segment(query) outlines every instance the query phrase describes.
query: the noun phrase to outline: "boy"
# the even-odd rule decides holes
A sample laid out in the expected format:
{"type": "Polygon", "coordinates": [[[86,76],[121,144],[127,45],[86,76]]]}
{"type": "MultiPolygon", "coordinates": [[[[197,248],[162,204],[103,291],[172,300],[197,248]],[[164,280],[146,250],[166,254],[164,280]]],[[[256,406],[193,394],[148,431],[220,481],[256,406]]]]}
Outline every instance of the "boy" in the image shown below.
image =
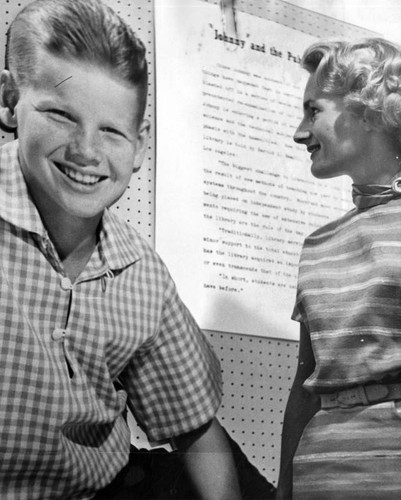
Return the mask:
{"type": "Polygon", "coordinates": [[[137,419],[152,441],[171,439],[184,456],[185,465],[202,499],[239,499],[237,480],[227,440],[214,417],[221,398],[220,367],[211,349],[179,297],[163,263],[130,226],[107,210],[126,190],[132,173],[140,168],[147,146],[149,123],[143,119],[147,88],[147,68],[143,44],[112,10],[96,0],[38,0],[28,5],[15,19],[8,33],[7,68],[1,75],[1,120],[5,128],[17,128],[18,139],[0,149],[0,321],[2,332],[0,343],[2,378],[0,389],[0,498],[24,500],[90,499],[112,482],[128,461],[130,438],[124,415],[127,397],[137,419]]]}

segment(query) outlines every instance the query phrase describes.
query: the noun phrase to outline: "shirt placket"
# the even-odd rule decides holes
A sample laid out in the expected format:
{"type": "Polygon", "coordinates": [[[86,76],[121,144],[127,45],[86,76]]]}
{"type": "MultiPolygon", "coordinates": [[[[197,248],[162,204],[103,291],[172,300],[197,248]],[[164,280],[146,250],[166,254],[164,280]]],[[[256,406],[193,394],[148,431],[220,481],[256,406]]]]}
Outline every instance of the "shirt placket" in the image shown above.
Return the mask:
{"type": "Polygon", "coordinates": [[[74,285],[69,278],[65,275],[65,271],[54,246],[50,239],[46,236],[39,239],[39,245],[41,250],[55,271],[58,273],[59,285],[63,292],[67,294],[66,300],[68,304],[66,315],[63,320],[63,324],[55,327],[51,334],[52,340],[61,344],[64,358],[69,377],[73,379],[74,373],[73,362],[71,357],[69,354],[67,345],[68,343],[68,326],[73,298],[74,285]]]}
{"type": "Polygon", "coordinates": [[[68,326],[73,298],[74,285],[68,277],[60,275],[59,280],[59,284],[62,290],[68,293],[68,307],[66,317],[65,316],[64,328],[55,328],[52,333],[52,337],[54,341],[61,342],[63,350],[64,357],[67,367],[68,373],[70,378],[73,378],[74,374],[73,362],[69,354],[67,346],[68,340],[68,326]]]}
{"type": "Polygon", "coordinates": [[[66,299],[68,303],[67,312],[63,321],[63,324],[54,328],[51,335],[53,341],[61,343],[68,374],[71,379],[74,377],[76,370],[74,359],[69,350],[69,337],[71,333],[69,330],[69,326],[73,312],[74,298],[77,286],[84,282],[102,278],[99,285],[103,294],[107,287],[107,282],[114,277],[113,273],[107,265],[99,260],[96,254],[92,256],[81,276],[73,284],[66,274],[64,267],[52,242],[47,236],[39,237],[39,245],[42,251],[53,268],[59,274],[59,285],[61,290],[69,295],[66,299]]]}

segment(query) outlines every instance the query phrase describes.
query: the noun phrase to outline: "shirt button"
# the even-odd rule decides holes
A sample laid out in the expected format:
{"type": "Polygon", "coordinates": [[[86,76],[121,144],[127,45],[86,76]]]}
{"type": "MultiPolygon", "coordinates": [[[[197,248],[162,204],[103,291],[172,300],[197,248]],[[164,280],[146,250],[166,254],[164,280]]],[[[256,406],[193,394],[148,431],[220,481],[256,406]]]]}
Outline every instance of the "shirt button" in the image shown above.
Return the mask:
{"type": "Polygon", "coordinates": [[[62,277],[61,280],[61,288],[64,290],[71,290],[73,289],[73,285],[68,277],[62,277]]]}
{"type": "Polygon", "coordinates": [[[56,341],[63,339],[65,335],[65,330],[60,328],[56,328],[52,333],[52,339],[56,341]]]}

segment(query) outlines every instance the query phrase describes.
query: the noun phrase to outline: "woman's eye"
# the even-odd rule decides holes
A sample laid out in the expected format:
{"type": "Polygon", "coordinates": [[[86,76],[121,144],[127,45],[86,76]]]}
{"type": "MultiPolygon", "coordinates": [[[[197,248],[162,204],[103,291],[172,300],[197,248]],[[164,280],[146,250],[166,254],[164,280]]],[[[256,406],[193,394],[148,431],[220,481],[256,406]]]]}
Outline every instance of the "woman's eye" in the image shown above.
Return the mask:
{"type": "Polygon", "coordinates": [[[319,110],[315,107],[311,107],[310,110],[310,116],[313,120],[315,118],[318,111],[319,110]]]}

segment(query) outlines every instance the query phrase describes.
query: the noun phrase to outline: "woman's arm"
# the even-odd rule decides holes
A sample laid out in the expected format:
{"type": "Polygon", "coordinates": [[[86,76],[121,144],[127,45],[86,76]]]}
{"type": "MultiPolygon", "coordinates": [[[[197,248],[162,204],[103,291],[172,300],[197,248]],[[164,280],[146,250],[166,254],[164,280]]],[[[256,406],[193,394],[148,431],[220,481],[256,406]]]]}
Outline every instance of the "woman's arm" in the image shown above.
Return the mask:
{"type": "Polygon", "coordinates": [[[284,415],[281,450],[280,473],[277,494],[277,500],[290,500],[292,497],[292,461],[301,436],[305,427],[314,414],[320,409],[320,399],[318,395],[306,391],[303,387],[303,383],[312,373],[315,367],[315,361],[311,344],[310,337],[304,325],[301,325],[298,365],[297,370],[284,415]]]}

